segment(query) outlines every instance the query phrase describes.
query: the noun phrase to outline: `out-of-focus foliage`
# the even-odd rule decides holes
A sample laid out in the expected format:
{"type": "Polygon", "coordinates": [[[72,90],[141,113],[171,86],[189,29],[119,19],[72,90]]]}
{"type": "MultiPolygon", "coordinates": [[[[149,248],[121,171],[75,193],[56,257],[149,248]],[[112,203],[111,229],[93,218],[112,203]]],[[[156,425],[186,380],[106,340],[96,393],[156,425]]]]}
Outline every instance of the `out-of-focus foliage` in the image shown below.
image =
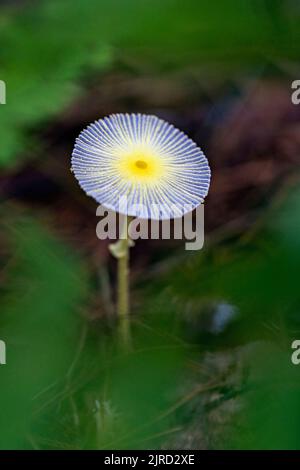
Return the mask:
{"type": "Polygon", "coordinates": [[[283,57],[298,58],[297,45],[300,39],[298,24],[299,12],[291,2],[244,0],[237,3],[233,0],[213,2],[206,0],[187,0],[183,6],[181,0],[145,0],[77,1],[67,0],[44,1],[26,5],[18,11],[6,9],[2,14],[0,25],[1,45],[1,79],[7,83],[7,105],[0,109],[1,166],[12,166],[21,155],[31,156],[34,149],[34,138],[27,139],[34,126],[39,125],[66,107],[79,91],[79,82],[91,69],[106,69],[111,66],[113,59],[125,62],[129,55],[136,58],[135,65],[140,61],[140,68],[167,70],[185,65],[200,67],[211,79],[214,69],[230,70],[231,76],[236,69],[262,65],[267,61],[279,60],[283,57]]]}
{"type": "Polygon", "coordinates": [[[17,14],[7,12],[0,21],[2,49],[1,47],[1,79],[6,82],[7,90],[7,104],[1,108],[0,122],[1,152],[0,162],[2,166],[11,165],[15,162],[18,155],[30,155],[34,150],[32,139],[28,139],[28,134],[32,129],[34,125],[41,125],[45,120],[64,108],[79,92],[78,79],[83,77],[87,70],[103,68],[109,65],[111,58],[110,50],[99,35],[99,27],[94,20],[101,12],[94,10],[96,4],[88,6],[88,2],[43,2],[30,8],[26,8],[17,14]]]}
{"type": "Polygon", "coordinates": [[[134,330],[132,351],[126,355],[115,341],[114,335],[103,329],[103,321],[90,325],[80,317],[80,308],[86,298],[88,280],[83,265],[52,237],[43,230],[40,225],[27,218],[19,218],[13,211],[14,217],[9,216],[5,229],[10,241],[7,251],[6,269],[2,274],[5,278],[5,289],[2,294],[1,319],[1,339],[7,342],[7,365],[1,368],[1,380],[0,447],[4,449],[49,448],[128,448],[159,444],[161,435],[172,433],[164,416],[166,410],[171,405],[182,371],[184,351],[180,342],[166,331],[164,326],[159,322],[155,330],[139,322],[134,330]]]}
{"type": "Polygon", "coordinates": [[[168,443],[168,447],[269,448],[298,448],[299,386],[297,368],[291,364],[291,342],[300,330],[299,319],[300,298],[296,275],[299,264],[299,191],[293,191],[269,216],[259,229],[237,246],[229,242],[222,248],[213,247],[201,253],[185,254],[179,269],[172,267],[168,274],[158,275],[148,286],[140,287],[134,294],[143,298],[143,306],[133,317],[132,348],[126,352],[120,347],[113,325],[105,327],[104,321],[84,322],[75,314],[85,294],[86,278],[81,266],[60,247],[32,222],[19,224],[12,241],[15,253],[7,277],[14,290],[8,289],[1,317],[2,330],[10,351],[9,366],[3,372],[1,424],[7,433],[1,435],[1,448],[28,448],[155,448],[168,443]],[[236,424],[228,426],[227,420],[233,414],[236,424]],[[231,305],[232,316],[225,315],[231,305]]]}
{"type": "MultiPolygon", "coordinates": [[[[231,432],[226,434],[219,445],[223,448],[276,449],[299,449],[300,387],[298,368],[291,361],[292,350],[291,345],[294,339],[299,337],[300,331],[299,313],[300,309],[299,278],[300,253],[299,248],[300,226],[300,191],[295,189],[263,217],[253,235],[249,234],[237,244],[228,242],[218,247],[213,246],[197,255],[189,255],[179,268],[169,272],[160,299],[155,308],[162,312],[168,298],[173,298],[173,310],[190,342],[202,345],[204,352],[208,347],[217,353],[221,350],[234,351],[239,361],[247,365],[247,378],[239,394],[243,399],[244,404],[240,411],[241,420],[231,432]],[[246,344],[250,345],[246,355],[244,349],[246,344]]],[[[151,298],[159,298],[151,285],[149,294],[151,298]]],[[[163,281],[160,277],[155,288],[163,289],[163,281]]],[[[218,358],[226,371],[225,351],[224,358],[218,358]]],[[[231,385],[232,391],[240,383],[235,380],[231,385]]],[[[148,309],[154,309],[152,301],[148,309]]],[[[229,394],[228,401],[233,397],[229,394]]]]}
{"type": "Polygon", "coordinates": [[[42,228],[30,219],[15,219],[5,227],[11,244],[6,266],[2,273],[4,279],[1,306],[1,337],[7,344],[7,366],[1,367],[1,378],[0,447],[3,449],[32,447],[30,428],[34,411],[35,395],[58,382],[62,382],[75,354],[82,324],[79,314],[80,305],[86,293],[86,283],[87,279],[85,271],[77,259],[55,240],[50,237],[42,228]]]}
{"type": "MultiPolygon", "coordinates": [[[[298,211],[300,206],[299,191],[290,197],[285,205],[273,212],[266,210],[267,217],[263,224],[263,228],[253,235],[249,234],[233,245],[227,244],[205,250],[200,256],[193,256],[182,270],[172,273],[174,294],[186,301],[213,299],[223,300],[233,305],[244,314],[248,324],[247,331],[256,330],[265,321],[273,320],[278,323],[281,314],[285,317],[289,313],[294,313],[296,308],[295,301],[299,299],[298,273],[300,260],[299,244],[300,226],[298,211]]],[[[168,286],[170,281],[168,277],[168,286]]]]}

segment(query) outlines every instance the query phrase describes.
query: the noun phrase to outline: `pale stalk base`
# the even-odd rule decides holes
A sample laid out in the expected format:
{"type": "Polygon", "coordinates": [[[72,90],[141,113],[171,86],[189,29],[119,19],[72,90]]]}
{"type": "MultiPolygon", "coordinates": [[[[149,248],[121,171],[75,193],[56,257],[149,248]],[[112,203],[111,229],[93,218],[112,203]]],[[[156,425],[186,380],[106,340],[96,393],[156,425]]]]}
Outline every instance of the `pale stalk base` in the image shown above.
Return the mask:
{"type": "Polygon", "coordinates": [[[117,259],[118,265],[118,285],[117,292],[118,296],[117,303],[117,312],[119,323],[119,335],[124,346],[128,349],[130,345],[130,333],[129,310],[129,251],[130,241],[128,237],[128,221],[126,221],[123,233],[123,238],[114,244],[109,245],[110,253],[117,259]]]}
{"type": "Polygon", "coordinates": [[[124,244],[124,251],[122,256],[118,260],[118,302],[117,309],[119,320],[119,331],[122,342],[127,348],[130,343],[130,328],[128,314],[129,316],[129,252],[128,239],[123,240],[124,244]]]}

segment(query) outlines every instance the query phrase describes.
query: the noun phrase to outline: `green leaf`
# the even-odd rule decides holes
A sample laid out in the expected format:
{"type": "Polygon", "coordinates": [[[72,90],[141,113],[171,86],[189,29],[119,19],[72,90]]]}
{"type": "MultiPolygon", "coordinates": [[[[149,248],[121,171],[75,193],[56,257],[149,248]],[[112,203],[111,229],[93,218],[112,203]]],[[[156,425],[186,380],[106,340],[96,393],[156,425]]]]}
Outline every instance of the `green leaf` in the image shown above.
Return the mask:
{"type": "Polygon", "coordinates": [[[16,449],[31,448],[31,428],[36,395],[57,382],[64,381],[65,375],[75,355],[82,322],[78,313],[78,306],[82,302],[86,292],[86,276],[85,271],[79,260],[72,256],[62,245],[31,219],[15,219],[13,225],[9,224],[6,228],[11,245],[11,251],[6,273],[6,292],[2,301],[0,322],[1,339],[6,342],[7,354],[7,364],[2,366],[0,372],[1,379],[0,394],[1,411],[0,416],[0,426],[2,430],[0,441],[0,449],[16,449]]]}

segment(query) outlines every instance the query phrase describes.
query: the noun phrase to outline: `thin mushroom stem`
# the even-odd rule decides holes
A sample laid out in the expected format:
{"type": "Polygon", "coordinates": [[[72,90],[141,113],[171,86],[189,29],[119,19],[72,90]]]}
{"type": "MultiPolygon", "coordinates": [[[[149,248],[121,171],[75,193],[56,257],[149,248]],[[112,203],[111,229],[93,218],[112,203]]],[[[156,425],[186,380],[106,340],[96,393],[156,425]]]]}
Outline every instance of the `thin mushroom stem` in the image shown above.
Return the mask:
{"type": "Polygon", "coordinates": [[[117,259],[118,265],[118,271],[117,304],[117,312],[119,323],[119,333],[123,344],[128,348],[130,344],[130,333],[129,310],[129,247],[131,246],[131,242],[128,233],[129,220],[127,216],[123,225],[121,237],[119,241],[109,246],[111,254],[117,259]]]}

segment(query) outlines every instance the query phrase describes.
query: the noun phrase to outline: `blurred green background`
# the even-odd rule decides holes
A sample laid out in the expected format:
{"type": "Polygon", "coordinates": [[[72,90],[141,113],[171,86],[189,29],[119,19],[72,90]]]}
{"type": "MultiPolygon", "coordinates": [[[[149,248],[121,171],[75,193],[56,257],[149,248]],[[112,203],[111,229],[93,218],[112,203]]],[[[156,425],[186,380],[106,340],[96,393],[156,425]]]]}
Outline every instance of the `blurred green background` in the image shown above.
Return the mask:
{"type": "Polygon", "coordinates": [[[1,282],[0,337],[7,345],[7,365],[0,365],[0,449],[300,449],[300,367],[291,363],[291,341],[300,338],[300,192],[299,188],[300,106],[291,104],[291,82],[300,78],[300,8],[298,0],[159,0],[27,0],[0,3],[0,79],[6,82],[8,102],[0,107],[1,224],[0,242],[1,282]],[[202,147],[212,167],[212,184],[205,206],[205,245],[202,251],[186,252],[182,241],[139,241],[131,252],[132,350],[123,352],[118,340],[114,310],[116,266],[108,254],[107,243],[96,239],[96,204],[81,191],[70,171],[70,157],[76,136],[89,122],[114,112],[142,112],[156,114],[182,129],[202,147]]]}

